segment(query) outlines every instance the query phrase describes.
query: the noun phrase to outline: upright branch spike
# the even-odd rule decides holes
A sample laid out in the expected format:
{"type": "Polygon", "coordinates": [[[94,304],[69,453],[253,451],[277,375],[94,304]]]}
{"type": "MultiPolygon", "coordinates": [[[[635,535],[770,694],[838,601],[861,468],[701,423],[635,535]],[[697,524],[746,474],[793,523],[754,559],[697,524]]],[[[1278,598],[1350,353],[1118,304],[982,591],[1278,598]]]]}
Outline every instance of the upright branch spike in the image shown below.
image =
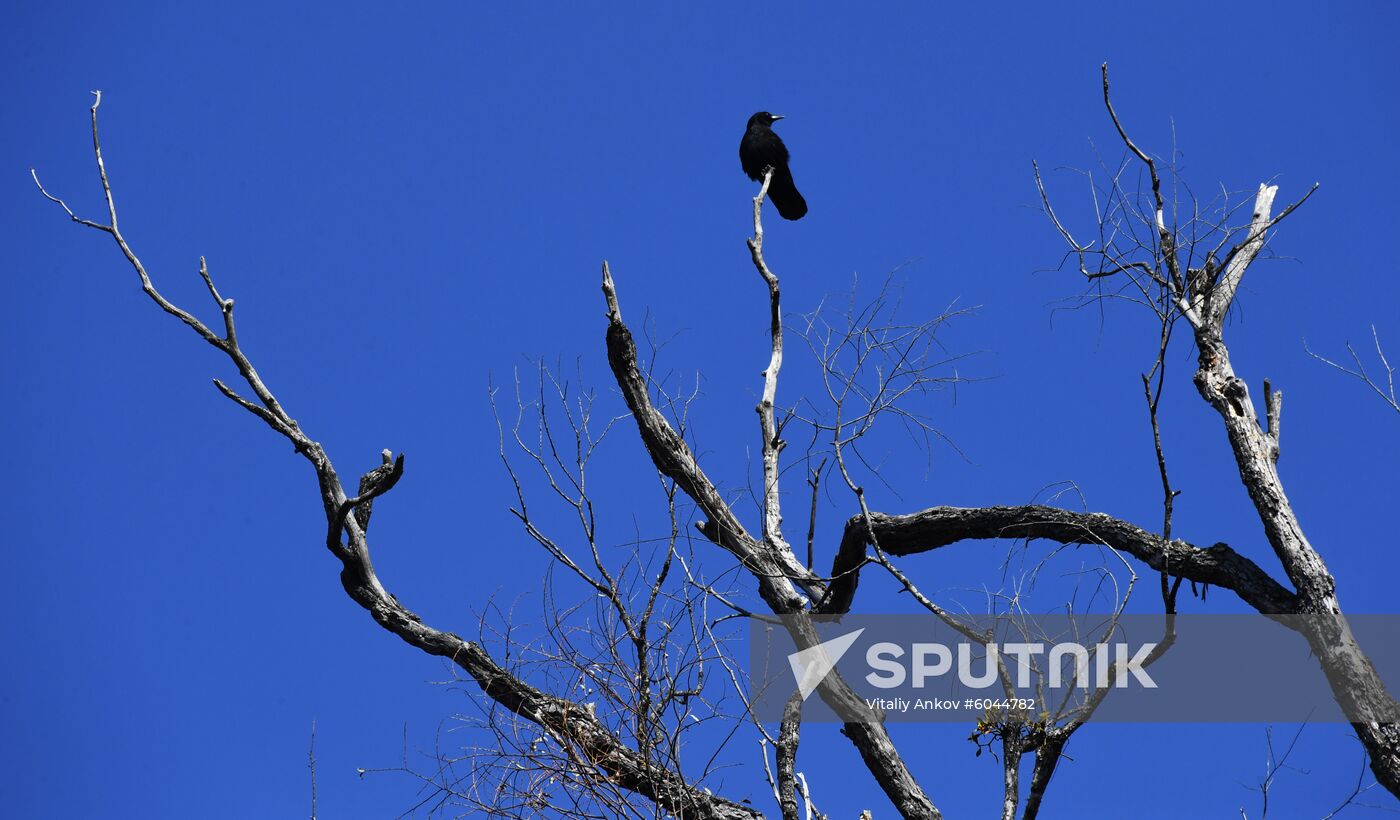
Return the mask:
{"type": "Polygon", "coordinates": [[[354,507],[354,515],[362,531],[367,532],[371,516],[374,499],[391,490],[403,473],[403,454],[395,461],[390,450],[386,449],[381,452],[382,464],[366,473],[360,479],[357,498],[349,500],[346,504],[354,507]]]}
{"type": "Polygon", "coordinates": [[[621,324],[622,320],[619,304],[614,282],[611,276],[608,263],[605,259],[602,264],[602,287],[608,309],[608,317],[611,324],[621,324]]]}
{"type": "Polygon", "coordinates": [[[1264,379],[1266,414],[1266,431],[1272,446],[1270,457],[1276,464],[1280,455],[1280,430],[1281,408],[1283,397],[1282,391],[1273,389],[1270,380],[1264,379]]]}
{"type": "Polygon", "coordinates": [[[781,532],[782,519],[779,486],[780,467],[779,456],[785,445],[781,438],[781,426],[775,419],[776,390],[783,357],[783,331],[782,327],[779,280],[767,265],[762,253],[763,233],[761,218],[761,204],[772,180],[774,170],[770,167],[766,170],[759,193],[754,199],[754,235],[747,242],[754,265],[768,288],[770,307],[770,360],[763,373],[764,385],[760,401],[755,408],[760,418],[762,442],[764,538],[770,549],[787,556],[792,553],[791,547],[784,539],[781,532]]]}

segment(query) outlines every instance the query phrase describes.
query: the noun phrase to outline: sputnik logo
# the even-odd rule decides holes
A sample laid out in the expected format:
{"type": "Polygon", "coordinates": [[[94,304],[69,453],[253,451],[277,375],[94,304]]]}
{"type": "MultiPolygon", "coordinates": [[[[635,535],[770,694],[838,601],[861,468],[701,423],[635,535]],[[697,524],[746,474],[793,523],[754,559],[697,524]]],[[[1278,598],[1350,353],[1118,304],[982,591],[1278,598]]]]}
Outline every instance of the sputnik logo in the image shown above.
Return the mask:
{"type": "Polygon", "coordinates": [[[787,659],[792,670],[802,698],[805,701],[831,671],[865,630],[863,628],[788,655],[787,659]]]}

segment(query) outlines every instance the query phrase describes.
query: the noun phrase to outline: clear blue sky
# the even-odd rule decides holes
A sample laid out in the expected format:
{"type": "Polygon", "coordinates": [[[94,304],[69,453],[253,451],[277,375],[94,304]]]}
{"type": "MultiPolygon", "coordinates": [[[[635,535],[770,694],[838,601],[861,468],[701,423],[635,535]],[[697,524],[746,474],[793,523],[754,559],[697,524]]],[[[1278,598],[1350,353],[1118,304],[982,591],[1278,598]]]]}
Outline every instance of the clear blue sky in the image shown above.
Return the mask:
{"type": "MultiPolygon", "coordinates": [[[[653,319],[672,369],[704,375],[695,417],[710,474],[742,488],[757,429],[751,411],[765,352],[766,303],[744,247],[752,188],[734,156],[745,119],[756,109],[777,111],[811,214],[798,224],[769,219],[768,251],[792,312],[899,268],[910,315],[980,305],[942,338],[979,380],[926,406],[967,459],[937,445],[929,459],[894,449],[888,475],[899,491],[871,490],[877,510],[1027,502],[1058,482],[1076,481],[1088,507],[1155,527],[1161,504],[1137,377],[1153,355],[1153,331],[1133,309],[1057,311],[1083,284],[1053,269],[1063,249],[1039,212],[1030,167],[1088,166],[1120,155],[1099,99],[1098,64],[1112,63],[1118,110],[1142,145],[1168,155],[1174,135],[1187,178],[1202,193],[1274,180],[1288,202],[1319,180],[1323,189],[1277,233],[1274,260],[1251,272],[1229,333],[1236,366],[1256,389],[1265,376],[1286,390],[1282,474],[1351,611],[1395,612],[1400,556],[1392,526],[1400,418],[1302,349],[1339,353],[1374,323],[1400,360],[1390,149],[1400,125],[1399,11],[1391,4],[1244,3],[975,5],[896,4],[842,11],[773,3],[674,7],[434,3],[226,4],[19,3],[0,32],[0,176],[7,292],[0,321],[9,469],[4,472],[6,594],[0,597],[6,664],[0,688],[0,803],[11,817],[258,817],[306,813],[308,727],[316,720],[322,817],[392,817],[415,803],[413,782],[391,774],[359,780],[354,769],[396,766],[405,741],[414,756],[472,707],[445,667],[378,629],[341,591],[308,466],[209,385],[229,364],[148,302],[106,236],[74,226],[32,189],[29,167],[82,214],[101,218],[86,123],[90,89],[103,89],[104,145],[126,233],[170,297],[214,319],[195,271],[201,254],[239,307],[244,344],[284,402],[350,475],[375,464],[381,447],[409,453],[408,476],[376,511],[377,567],[394,594],[437,626],[467,633],[491,596],[536,611],[544,558],[510,518],[486,390],[538,356],[575,362],[611,411],[598,266],[610,259],[629,319],[653,319]]],[[[1091,727],[1074,738],[1045,816],[1257,816],[1265,731],[1254,726],[1091,727]]],[[[1202,545],[1224,540],[1274,570],[1215,417],[1192,391],[1190,350],[1173,350],[1163,435],[1181,496],[1176,533],[1202,545]]],[[[933,799],[952,817],[987,816],[997,807],[1000,770],[951,726],[899,732],[933,799]]],[[[1270,817],[1319,817],[1346,794],[1362,755],[1343,727],[1311,727],[1273,798],[1270,817]]],[[[803,767],[832,817],[893,813],[835,732],[816,728],[803,767]]],[[[618,542],[656,514],[649,495],[627,506],[628,487],[652,482],[630,423],[619,429],[601,473],[618,542]]],[[[981,543],[909,562],[931,589],[1001,584],[1004,549],[981,543]]],[[[1064,210],[1083,226],[1088,204],[1074,175],[1050,177],[1064,210]]],[[[729,793],[772,809],[752,773],[733,772],[729,793]]],[[[825,514],[818,561],[828,563],[845,506],[825,514]]],[[[783,396],[796,396],[810,362],[794,354],[783,396]]],[[[1186,611],[1238,611],[1219,591],[1186,611]]]]}

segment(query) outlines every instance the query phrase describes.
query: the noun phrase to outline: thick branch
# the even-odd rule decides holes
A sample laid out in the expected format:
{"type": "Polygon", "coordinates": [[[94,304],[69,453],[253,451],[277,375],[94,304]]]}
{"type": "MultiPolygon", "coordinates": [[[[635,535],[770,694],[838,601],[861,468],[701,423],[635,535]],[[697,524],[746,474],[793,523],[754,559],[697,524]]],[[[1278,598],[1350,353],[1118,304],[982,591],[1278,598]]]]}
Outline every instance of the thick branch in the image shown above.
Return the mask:
{"type": "MultiPolygon", "coordinates": [[[[1330,683],[1335,698],[1348,715],[1388,716],[1397,714],[1398,706],[1353,636],[1336,595],[1334,579],[1318,551],[1311,545],[1287,496],[1277,467],[1280,406],[1268,386],[1267,431],[1253,405],[1246,382],[1235,374],[1223,335],[1223,319],[1245,270],[1266,241],[1268,230],[1303,200],[1274,218],[1270,217],[1276,186],[1260,185],[1248,236],[1228,254],[1225,274],[1203,322],[1194,325],[1199,367],[1193,379],[1201,396],[1221,417],[1239,472],[1271,546],[1297,592],[1298,613],[1334,616],[1303,621],[1312,628],[1302,630],[1330,683]]],[[[1393,794],[1400,796],[1400,727],[1385,718],[1352,723],[1367,752],[1378,780],[1393,794]]]]}
{"type": "Polygon", "coordinates": [[[777,780],[776,784],[781,812],[784,820],[799,820],[797,796],[797,784],[795,772],[795,760],[800,737],[802,699],[799,692],[794,692],[785,705],[776,746],[777,780]]]}
{"type": "Polygon", "coordinates": [[[1003,769],[1003,787],[1002,820],[1016,820],[1019,797],[1019,776],[1025,739],[1021,733],[1019,726],[1012,726],[1002,739],[1003,753],[1002,761],[1003,769]]]}
{"type": "Polygon", "coordinates": [[[680,776],[659,766],[626,746],[583,705],[542,692],[501,668],[479,644],[429,627],[386,593],[376,592],[378,584],[357,574],[354,563],[347,562],[341,578],[346,591],[384,627],[410,644],[430,654],[447,658],[468,673],[491,699],[519,715],[542,726],[561,741],[578,750],[586,761],[603,772],[611,783],[655,801],[664,810],[682,818],[721,818],[725,820],[749,820],[763,816],[760,812],[743,805],[717,797],[684,781],[680,776]]]}
{"type": "Polygon", "coordinates": [[[1250,226],[1244,239],[1229,251],[1221,265],[1224,271],[1219,283],[1207,296],[1209,300],[1207,314],[1201,318],[1219,330],[1245,271],[1254,260],[1265,243],[1267,232],[1308,200],[1320,185],[1316,183],[1297,201],[1289,205],[1276,216],[1270,217],[1277,186],[1271,186],[1261,183],[1257,191],[1250,226]]]}
{"type": "Polygon", "coordinates": [[[1211,292],[1207,312],[1203,319],[1218,328],[1223,321],[1245,271],[1254,260],[1264,244],[1267,230],[1272,224],[1270,217],[1273,202],[1279,187],[1262,184],[1258,188],[1250,226],[1245,239],[1231,250],[1223,264],[1224,272],[1219,282],[1211,292]]]}
{"type": "Polygon", "coordinates": [[[820,594],[822,587],[817,578],[796,560],[790,549],[780,550],[759,542],[743,526],[700,466],[684,440],[651,401],[646,382],[639,367],[636,346],[630,331],[622,320],[615,287],[608,266],[603,264],[603,288],[609,311],[609,324],[606,337],[609,363],[653,463],[662,474],[674,480],[708,518],[701,530],[710,540],[735,555],[758,580],[760,594],[774,612],[781,614],[801,611],[806,604],[791,582],[801,583],[813,596],[820,594]]]}
{"type": "MultiPolygon", "coordinates": [[[[1180,540],[1169,540],[1118,519],[1100,513],[1080,513],[1039,505],[975,508],[936,507],[908,515],[870,514],[876,538],[883,552],[897,556],[926,552],[965,540],[1039,538],[1066,544],[1104,545],[1133,556],[1154,569],[1231,590],[1262,613],[1285,614],[1296,610],[1296,597],[1251,561],[1222,543],[1203,549],[1180,540]]],[[[848,520],[832,570],[833,583],[819,610],[825,615],[849,612],[868,541],[866,522],[859,514],[848,520]]]]}
{"type": "MultiPolygon", "coordinates": [[[[1334,696],[1347,715],[1362,716],[1353,726],[1367,751],[1377,778],[1393,793],[1400,796],[1400,711],[1351,633],[1335,594],[1335,583],[1319,553],[1311,546],[1285,493],[1277,469],[1282,404],[1280,395],[1266,382],[1265,419],[1254,408],[1246,382],[1235,374],[1224,339],[1223,324],[1245,273],[1267,243],[1269,231],[1310,197],[1317,185],[1275,217],[1272,213],[1277,187],[1265,183],[1258,186],[1248,227],[1242,239],[1217,262],[1218,253],[1235,230],[1225,224],[1233,209],[1223,208],[1221,224],[1208,226],[1208,232],[1221,232],[1220,244],[1205,253],[1203,267],[1185,270],[1181,260],[1198,251],[1196,234],[1166,223],[1161,181],[1154,159],[1129,137],[1110,100],[1107,65],[1103,67],[1103,100],[1122,142],[1150,175],[1157,247],[1152,248],[1152,267],[1164,267],[1168,275],[1151,277],[1160,290],[1140,289],[1166,324],[1171,317],[1159,307],[1172,303],[1193,328],[1199,363],[1194,380],[1199,393],[1221,417],[1243,482],[1272,548],[1297,593],[1287,594],[1252,563],[1232,553],[1233,569],[1200,560],[1221,547],[1189,551],[1171,557],[1169,568],[1158,567],[1175,576],[1202,580],[1201,570],[1226,577],[1210,582],[1229,587],[1260,611],[1332,616],[1290,622],[1306,638],[1330,682],[1334,696]],[[1183,253],[1176,248],[1179,236],[1190,243],[1183,253]]],[[[1153,544],[1133,537],[1120,544],[1096,531],[1095,538],[1147,560],[1151,554],[1160,557],[1181,542],[1161,540],[1153,544]],[[1129,546],[1148,547],[1147,556],[1134,551],[1129,546]]],[[[847,565],[859,560],[864,550],[861,533],[848,528],[847,565]]],[[[1115,178],[1113,192],[1136,215],[1135,199],[1121,191],[1115,178]]],[[[832,608],[847,606],[853,590],[833,599],[832,608]]],[[[1119,230],[1113,217],[1101,220],[1100,229],[1119,230]]],[[[1079,249],[1056,220],[1052,219],[1074,248],[1079,249]]],[[[1168,604],[1173,592],[1163,581],[1168,604]]]]}
{"type": "Polygon", "coordinates": [[[1061,759],[1064,746],[1068,739],[1068,735],[1059,730],[1053,728],[1048,730],[1041,747],[1037,752],[1022,816],[1024,820],[1033,820],[1037,817],[1053,773],[1061,759]]]}

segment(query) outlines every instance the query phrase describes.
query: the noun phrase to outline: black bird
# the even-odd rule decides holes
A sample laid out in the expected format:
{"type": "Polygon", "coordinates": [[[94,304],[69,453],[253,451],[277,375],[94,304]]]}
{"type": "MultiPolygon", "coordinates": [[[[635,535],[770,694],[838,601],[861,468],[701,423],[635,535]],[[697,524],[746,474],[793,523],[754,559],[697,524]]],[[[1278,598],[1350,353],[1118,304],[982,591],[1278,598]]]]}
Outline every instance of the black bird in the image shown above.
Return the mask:
{"type": "Polygon", "coordinates": [[[742,169],[749,178],[756,181],[761,180],[767,168],[772,167],[774,171],[769,190],[769,198],[783,218],[790,220],[801,219],[807,212],[807,204],[795,186],[789,167],[789,154],[783,142],[772,129],[772,124],[783,117],[761,111],[754,114],[749,120],[739,148],[742,169]]]}

